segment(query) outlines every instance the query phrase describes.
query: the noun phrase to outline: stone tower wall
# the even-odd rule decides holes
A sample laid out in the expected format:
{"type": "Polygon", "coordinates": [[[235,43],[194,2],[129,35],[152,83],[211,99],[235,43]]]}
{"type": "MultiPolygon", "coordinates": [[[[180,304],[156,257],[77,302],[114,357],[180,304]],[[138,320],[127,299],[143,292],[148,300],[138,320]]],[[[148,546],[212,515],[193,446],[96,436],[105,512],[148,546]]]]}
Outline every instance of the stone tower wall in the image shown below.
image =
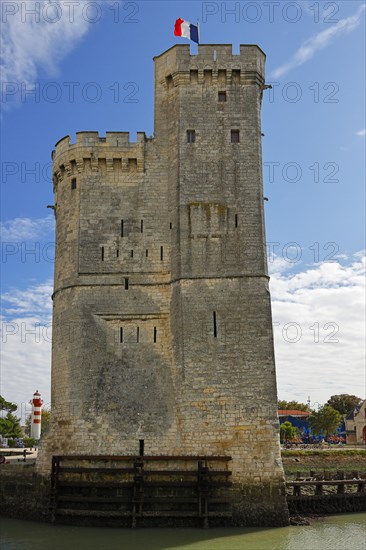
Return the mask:
{"type": "Polygon", "coordinates": [[[257,46],[241,46],[240,55],[233,55],[229,45],[200,45],[196,56],[190,55],[189,46],[175,46],[155,59],[155,138],[138,133],[136,144],[130,142],[128,133],[109,132],[104,139],[95,132],[79,132],[73,145],[68,136],[55,145],[54,166],[57,253],[55,271],[52,374],[53,425],[49,436],[45,439],[39,465],[40,471],[48,471],[51,454],[137,454],[141,438],[147,455],[228,455],[232,457],[233,504],[238,522],[257,523],[259,516],[268,518],[267,524],[286,522],[283,472],[279,450],[276,388],[271,315],[264,237],[260,114],[265,56],[257,46]],[[232,143],[231,130],[239,131],[239,143],[232,143]],[[195,141],[189,144],[186,131],[195,130],[195,141]],[[219,101],[219,92],[226,93],[226,101],[219,101]]]}

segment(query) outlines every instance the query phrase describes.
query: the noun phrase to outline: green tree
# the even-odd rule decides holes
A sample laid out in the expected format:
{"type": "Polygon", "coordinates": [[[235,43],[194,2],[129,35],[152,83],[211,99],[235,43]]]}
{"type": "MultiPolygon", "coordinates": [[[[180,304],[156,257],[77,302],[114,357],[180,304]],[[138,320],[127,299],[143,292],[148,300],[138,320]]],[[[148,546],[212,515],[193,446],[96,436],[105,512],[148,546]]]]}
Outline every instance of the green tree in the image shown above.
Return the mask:
{"type": "Polygon", "coordinates": [[[0,411],[1,411],[5,410],[9,412],[13,412],[17,410],[17,405],[13,403],[6,401],[0,394],[0,411]]]}
{"type": "MultiPolygon", "coordinates": [[[[48,427],[50,422],[51,416],[51,412],[49,409],[45,408],[41,410],[41,437],[48,427]]],[[[29,437],[30,437],[31,429],[31,420],[32,416],[33,415],[29,414],[26,419],[25,424],[25,434],[29,437]]]]}
{"type": "Polygon", "coordinates": [[[309,408],[307,404],[296,402],[298,401],[291,401],[279,400],[278,403],[278,409],[283,410],[288,410],[293,409],[291,410],[309,411],[309,408]]]}
{"type": "Polygon", "coordinates": [[[295,427],[288,421],[287,421],[280,425],[280,436],[282,441],[290,441],[294,439],[296,437],[297,431],[296,427],[295,427]]]}
{"type": "Polygon", "coordinates": [[[358,405],[362,402],[362,399],[354,395],[344,394],[337,394],[339,395],[334,395],[329,398],[326,404],[332,407],[336,410],[342,415],[346,415],[354,409],[358,405]]]}
{"type": "Polygon", "coordinates": [[[20,422],[18,418],[9,411],[4,418],[0,418],[0,433],[3,437],[12,438],[16,438],[23,437],[23,433],[20,426],[20,422]]]}
{"type": "Polygon", "coordinates": [[[311,426],[312,430],[315,435],[323,435],[327,436],[334,433],[339,425],[341,421],[341,416],[339,412],[332,407],[328,405],[324,405],[317,411],[313,411],[309,418],[309,422],[311,426]]]}

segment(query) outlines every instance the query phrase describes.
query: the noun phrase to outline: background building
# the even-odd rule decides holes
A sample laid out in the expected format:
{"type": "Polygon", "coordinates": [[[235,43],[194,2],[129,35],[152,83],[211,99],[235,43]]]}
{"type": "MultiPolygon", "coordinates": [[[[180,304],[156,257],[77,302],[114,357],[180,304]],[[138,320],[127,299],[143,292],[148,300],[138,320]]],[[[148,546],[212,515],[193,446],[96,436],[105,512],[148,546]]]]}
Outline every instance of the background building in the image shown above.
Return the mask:
{"type": "Polygon", "coordinates": [[[345,421],[346,429],[346,440],[347,444],[354,445],[366,445],[366,400],[365,400],[348,414],[345,421]]]}

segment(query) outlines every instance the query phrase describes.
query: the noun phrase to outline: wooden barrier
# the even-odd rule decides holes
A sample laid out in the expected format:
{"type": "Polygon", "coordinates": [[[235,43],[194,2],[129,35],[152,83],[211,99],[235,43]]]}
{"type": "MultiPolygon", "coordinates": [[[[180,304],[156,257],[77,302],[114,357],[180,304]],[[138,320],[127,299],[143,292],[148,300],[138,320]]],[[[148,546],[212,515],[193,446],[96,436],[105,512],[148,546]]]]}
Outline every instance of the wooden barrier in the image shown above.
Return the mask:
{"type": "Polygon", "coordinates": [[[287,488],[287,498],[290,514],[309,513],[319,513],[323,514],[341,512],[358,512],[366,510],[366,478],[359,476],[358,472],[352,472],[352,479],[345,479],[345,472],[337,472],[337,479],[331,479],[329,474],[323,476],[312,471],[310,478],[300,479],[286,482],[287,488]]]}
{"type": "Polygon", "coordinates": [[[147,524],[170,525],[174,524],[174,517],[182,526],[187,520],[207,528],[211,518],[231,518],[231,510],[225,490],[231,486],[229,479],[232,473],[228,469],[228,463],[232,457],[212,456],[112,456],[107,455],[83,456],[54,456],[52,463],[51,486],[51,508],[53,521],[64,522],[73,518],[93,518],[102,518],[106,522],[114,521],[121,525],[134,527],[147,524]],[[176,467],[180,462],[182,467],[176,467]]]}

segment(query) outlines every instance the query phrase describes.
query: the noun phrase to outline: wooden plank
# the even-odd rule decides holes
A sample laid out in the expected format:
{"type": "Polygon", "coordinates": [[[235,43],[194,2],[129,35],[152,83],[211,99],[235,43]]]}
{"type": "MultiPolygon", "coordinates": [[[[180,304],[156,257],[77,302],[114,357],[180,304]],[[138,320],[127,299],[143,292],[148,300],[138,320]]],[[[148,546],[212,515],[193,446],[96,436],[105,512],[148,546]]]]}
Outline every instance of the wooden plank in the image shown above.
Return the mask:
{"type": "Polygon", "coordinates": [[[129,487],[133,487],[134,483],[132,482],[126,482],[122,481],[118,482],[93,481],[92,482],[86,481],[70,481],[64,480],[59,482],[58,486],[61,487],[98,487],[113,488],[115,487],[120,488],[129,487]]]}
{"type": "Polygon", "coordinates": [[[170,496],[163,497],[159,496],[159,497],[148,495],[144,495],[142,502],[145,504],[160,504],[158,503],[167,504],[176,504],[183,503],[181,504],[188,503],[186,504],[194,503],[198,503],[198,497],[194,497],[170,496]]]}
{"type": "MultiPolygon", "coordinates": [[[[155,475],[164,476],[179,476],[188,477],[190,476],[197,477],[199,470],[142,470],[138,475],[145,476],[151,476],[155,475]]],[[[226,471],[216,470],[214,471],[210,471],[204,474],[208,476],[208,477],[212,477],[220,475],[227,477],[233,473],[230,471],[226,471]]]]}
{"type": "Polygon", "coordinates": [[[197,511],[186,511],[168,510],[164,511],[158,510],[160,511],[143,511],[138,514],[137,513],[138,517],[198,517],[197,511]]]}
{"type": "Polygon", "coordinates": [[[187,461],[228,461],[232,460],[232,456],[202,456],[180,455],[175,456],[169,455],[154,456],[146,455],[143,456],[137,455],[65,455],[57,455],[52,458],[60,461],[79,460],[87,460],[96,461],[100,460],[115,461],[187,461]]]}
{"type": "MultiPolygon", "coordinates": [[[[144,481],[143,487],[184,487],[198,487],[197,482],[193,482],[181,481],[182,482],[175,481],[171,482],[167,481],[144,481]]],[[[209,481],[208,482],[199,484],[201,487],[209,489],[212,487],[229,487],[233,484],[231,482],[223,481],[222,482],[218,481],[213,482],[209,481]]]]}
{"type": "Polygon", "coordinates": [[[316,480],[312,481],[297,481],[285,482],[288,487],[300,486],[304,486],[327,485],[354,485],[362,483],[366,483],[366,479],[365,481],[359,480],[333,480],[329,481],[325,480],[316,480]]]}
{"type": "Polygon", "coordinates": [[[131,467],[129,468],[121,468],[105,467],[107,468],[99,467],[62,467],[62,465],[59,469],[59,474],[66,473],[86,473],[84,474],[93,473],[105,473],[109,474],[126,473],[135,473],[136,469],[131,467]]]}
{"type": "Polygon", "coordinates": [[[143,486],[144,488],[155,487],[197,487],[197,482],[195,481],[180,481],[174,480],[176,481],[144,481],[143,486]]]}
{"type": "Polygon", "coordinates": [[[164,476],[170,476],[197,477],[198,470],[142,470],[142,471],[138,473],[142,475],[140,476],[151,476],[155,475],[164,476]]]}
{"type": "MultiPolygon", "coordinates": [[[[160,476],[172,476],[197,477],[198,470],[138,470],[134,468],[116,468],[108,467],[104,468],[92,467],[59,467],[59,475],[65,473],[70,473],[87,474],[91,473],[112,474],[129,473],[133,474],[137,472],[137,474],[145,477],[157,475],[160,476]]],[[[232,473],[231,471],[227,471],[215,470],[203,474],[208,477],[215,477],[221,475],[224,477],[229,477],[232,473]]]]}
{"type": "Polygon", "coordinates": [[[95,517],[127,517],[131,517],[131,511],[116,511],[110,510],[112,511],[106,510],[84,510],[62,509],[58,509],[56,512],[57,515],[68,516],[72,516],[95,517]]]}
{"type": "Polygon", "coordinates": [[[326,500],[333,500],[331,499],[343,501],[345,499],[361,498],[365,496],[360,493],[349,493],[339,494],[335,493],[331,494],[323,494],[321,495],[303,495],[299,496],[291,495],[287,495],[287,501],[302,501],[304,502],[312,499],[325,501],[326,500]]]}
{"type": "Polygon", "coordinates": [[[103,497],[76,495],[60,495],[57,499],[61,502],[79,502],[79,503],[83,502],[104,503],[131,503],[131,497],[103,497]]]}

